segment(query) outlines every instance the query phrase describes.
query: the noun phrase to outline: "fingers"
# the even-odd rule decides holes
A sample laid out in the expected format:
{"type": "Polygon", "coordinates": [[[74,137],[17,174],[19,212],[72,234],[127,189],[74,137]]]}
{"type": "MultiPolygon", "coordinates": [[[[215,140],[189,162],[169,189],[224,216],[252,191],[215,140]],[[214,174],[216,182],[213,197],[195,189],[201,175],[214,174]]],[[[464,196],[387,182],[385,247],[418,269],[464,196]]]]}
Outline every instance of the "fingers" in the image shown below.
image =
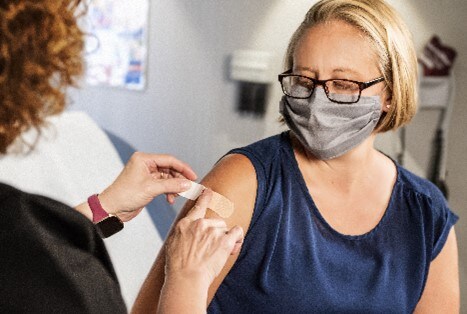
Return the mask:
{"type": "Polygon", "coordinates": [[[188,213],[186,217],[192,220],[195,220],[200,219],[205,217],[207,207],[212,197],[212,191],[209,189],[205,189],[202,193],[198,198],[195,205],[193,207],[188,213]]]}
{"type": "Polygon", "coordinates": [[[241,249],[243,242],[239,243],[235,243],[234,247],[231,252],[231,255],[235,255],[239,253],[241,249]]]}
{"type": "Polygon", "coordinates": [[[226,237],[228,237],[229,243],[232,247],[231,254],[236,254],[240,251],[242,243],[243,243],[244,235],[243,229],[239,226],[235,226],[226,233],[226,237]]]}
{"type": "Polygon", "coordinates": [[[197,176],[188,164],[185,163],[170,155],[139,153],[148,161],[152,161],[159,168],[166,168],[174,170],[182,175],[186,178],[190,180],[196,180],[197,176]]]}
{"type": "Polygon", "coordinates": [[[183,178],[168,178],[170,179],[156,180],[152,181],[149,188],[150,192],[153,197],[157,196],[161,194],[171,194],[183,192],[187,190],[191,187],[191,181],[183,178]]]}
{"type": "Polygon", "coordinates": [[[166,194],[166,199],[169,204],[174,204],[176,196],[176,194],[166,194]]]}

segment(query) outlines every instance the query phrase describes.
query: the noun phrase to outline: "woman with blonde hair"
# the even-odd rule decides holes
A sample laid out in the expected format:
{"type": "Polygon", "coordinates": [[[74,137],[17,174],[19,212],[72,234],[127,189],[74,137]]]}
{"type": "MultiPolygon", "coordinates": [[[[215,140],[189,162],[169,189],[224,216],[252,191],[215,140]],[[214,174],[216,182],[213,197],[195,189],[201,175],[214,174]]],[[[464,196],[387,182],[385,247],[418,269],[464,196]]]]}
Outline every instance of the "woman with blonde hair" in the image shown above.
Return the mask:
{"type": "MultiPolygon", "coordinates": [[[[407,313],[414,312],[454,313],[459,311],[459,286],[456,237],[453,226],[458,218],[451,211],[441,192],[430,182],[413,174],[374,148],[374,139],[380,133],[396,129],[408,123],[415,113],[417,100],[417,72],[416,57],[410,33],[398,14],[384,0],[322,0],[314,5],[292,37],[287,51],[285,72],[278,76],[284,95],[279,105],[279,111],[290,130],[245,147],[233,150],[219,162],[203,181],[205,185],[227,196],[237,205],[234,215],[226,220],[228,225],[241,225],[247,232],[240,255],[231,257],[224,269],[211,285],[208,296],[208,313],[341,313],[407,313]]],[[[160,253],[135,308],[144,309],[154,303],[163,281],[164,252],[160,253]]]]}

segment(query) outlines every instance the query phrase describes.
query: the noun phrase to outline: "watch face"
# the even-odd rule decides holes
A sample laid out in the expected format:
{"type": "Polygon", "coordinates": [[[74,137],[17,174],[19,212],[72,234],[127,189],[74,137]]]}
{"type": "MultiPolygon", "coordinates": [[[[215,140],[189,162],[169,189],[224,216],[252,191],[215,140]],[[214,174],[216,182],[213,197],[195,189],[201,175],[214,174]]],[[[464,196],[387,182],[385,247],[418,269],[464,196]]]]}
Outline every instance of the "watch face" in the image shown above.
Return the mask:
{"type": "Polygon", "coordinates": [[[106,238],[118,232],[123,229],[124,226],[122,221],[116,216],[110,216],[97,223],[96,225],[101,232],[103,238],[106,238]]]}

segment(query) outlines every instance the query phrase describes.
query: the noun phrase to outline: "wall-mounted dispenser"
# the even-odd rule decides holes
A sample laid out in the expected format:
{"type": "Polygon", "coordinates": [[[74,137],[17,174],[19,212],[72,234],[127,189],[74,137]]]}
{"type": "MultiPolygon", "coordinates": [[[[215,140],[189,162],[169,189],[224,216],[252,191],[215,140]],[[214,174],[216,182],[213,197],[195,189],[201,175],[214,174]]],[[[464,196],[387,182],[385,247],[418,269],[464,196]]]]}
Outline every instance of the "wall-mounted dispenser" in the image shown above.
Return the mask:
{"type": "Polygon", "coordinates": [[[274,80],[274,76],[271,72],[271,66],[273,54],[265,51],[245,50],[237,50],[232,55],[230,66],[230,78],[239,82],[238,88],[237,105],[237,110],[243,114],[251,114],[262,117],[266,111],[267,96],[270,83],[274,80]]]}

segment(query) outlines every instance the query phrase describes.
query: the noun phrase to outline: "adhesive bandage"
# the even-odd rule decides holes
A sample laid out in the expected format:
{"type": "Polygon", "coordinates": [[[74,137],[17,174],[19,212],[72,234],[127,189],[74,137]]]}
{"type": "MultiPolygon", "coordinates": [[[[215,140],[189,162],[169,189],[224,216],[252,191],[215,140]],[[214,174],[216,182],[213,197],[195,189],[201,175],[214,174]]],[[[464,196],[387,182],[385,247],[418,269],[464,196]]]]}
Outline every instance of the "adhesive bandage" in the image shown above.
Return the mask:
{"type": "MultiPolygon", "coordinates": [[[[230,217],[234,210],[234,204],[228,199],[224,196],[218,193],[213,191],[213,195],[208,207],[210,209],[217,213],[217,214],[223,218],[227,218],[230,217]]],[[[178,195],[191,200],[196,200],[200,195],[205,188],[204,186],[195,182],[192,182],[190,189],[184,192],[178,193],[178,195]]]]}

